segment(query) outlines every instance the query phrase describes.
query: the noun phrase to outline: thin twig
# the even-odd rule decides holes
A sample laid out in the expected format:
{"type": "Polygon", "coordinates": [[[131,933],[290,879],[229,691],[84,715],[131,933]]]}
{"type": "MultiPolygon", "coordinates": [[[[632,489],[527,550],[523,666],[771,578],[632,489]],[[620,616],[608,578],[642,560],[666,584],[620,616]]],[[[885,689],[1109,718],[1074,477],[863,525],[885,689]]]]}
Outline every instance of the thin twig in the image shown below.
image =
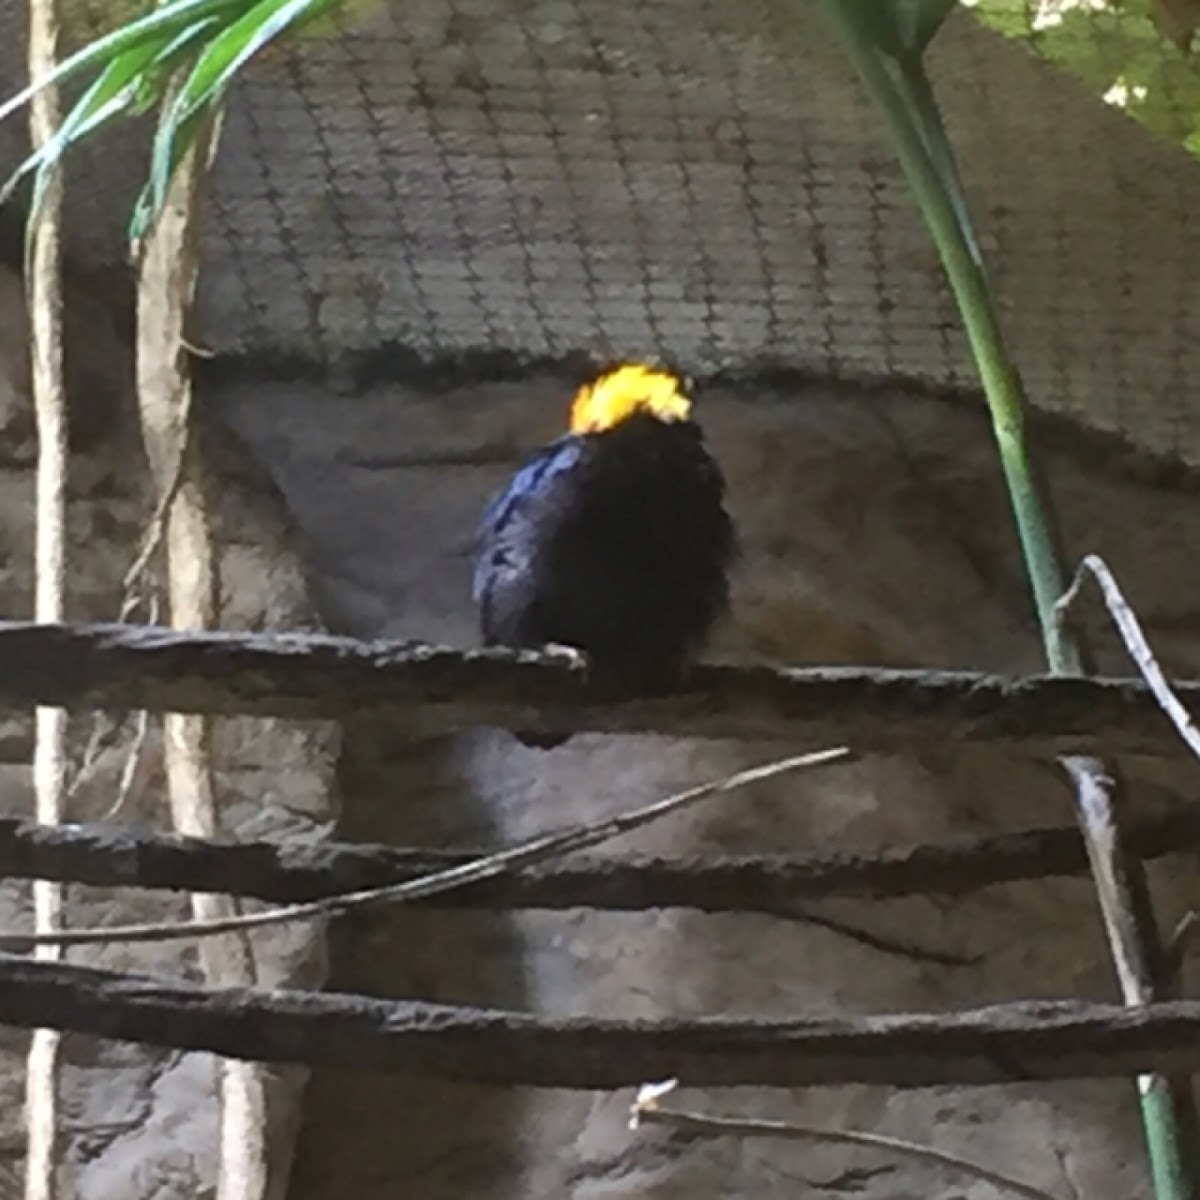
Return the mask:
{"type": "MultiPolygon", "coordinates": [[[[69,785],[67,795],[69,801],[91,779],[99,765],[104,750],[116,744],[125,725],[125,717],[113,718],[112,714],[103,711],[95,713],[91,732],[79,765],[69,785]]],[[[149,727],[149,713],[145,710],[137,710],[134,715],[135,723],[134,737],[121,774],[117,795],[101,819],[106,822],[114,819],[122,810],[131,791],[149,727]]],[[[141,602],[141,592],[127,586],[120,611],[120,620],[127,621],[141,602]]],[[[147,602],[148,620],[152,624],[158,621],[158,597],[151,593],[147,602]]]]}
{"type": "Polygon", "coordinates": [[[1193,909],[1186,912],[1176,925],[1164,949],[1165,962],[1164,967],[1164,998],[1177,998],[1180,991],[1181,975],[1185,961],[1192,950],[1200,933],[1200,912],[1193,909]]]}
{"type": "MultiPolygon", "coordinates": [[[[1100,763],[1093,759],[1070,757],[1061,760],[1076,782],[1079,813],[1091,833],[1088,839],[1089,856],[1123,998],[1130,1005],[1146,1004],[1176,992],[1178,984],[1178,962],[1171,945],[1162,948],[1143,862],[1122,849],[1124,840],[1118,828],[1115,798],[1117,785],[1100,763]]],[[[1069,587],[1053,608],[1058,636],[1066,636],[1068,615],[1089,573],[1094,577],[1127,650],[1151,692],[1188,748],[1200,758],[1200,735],[1160,669],[1136,617],[1102,558],[1088,554],[1081,562],[1069,587]]],[[[1173,1162],[1171,1187],[1187,1187],[1183,1177],[1194,1178],[1200,1171],[1200,1126],[1190,1077],[1174,1075],[1139,1077],[1138,1084],[1154,1163],[1173,1162]]]]}
{"type": "Polygon", "coordinates": [[[148,621],[151,625],[157,621],[157,602],[145,585],[145,578],[148,567],[165,539],[169,515],[183,484],[188,452],[192,442],[192,392],[189,386],[178,400],[177,415],[178,429],[171,449],[172,459],[155,507],[142,538],[138,553],[123,577],[123,599],[118,620],[126,622],[141,604],[147,603],[151,606],[148,621]]]}
{"type": "Polygon", "coordinates": [[[1128,603],[1108,566],[1100,556],[1090,553],[1081,561],[1070,586],[1056,605],[1055,614],[1061,630],[1063,627],[1089,573],[1100,587],[1107,608],[1131,658],[1156,699],[1189,749],[1200,759],[1200,733],[1190,715],[1176,695],[1157,662],[1134,611],[1128,603]]]}
{"type": "MultiPolygon", "coordinates": [[[[132,792],[150,729],[150,713],[144,709],[136,711],[134,734],[122,770],[115,798],[101,820],[112,821],[123,811],[132,792]]],[[[121,611],[121,620],[127,619],[139,601],[146,604],[148,622],[157,623],[159,616],[159,599],[156,589],[145,585],[145,563],[139,569],[135,563],[125,577],[125,594],[121,611]]],[[[158,531],[153,544],[161,544],[170,505],[161,502],[152,518],[153,525],[158,531]]],[[[182,454],[168,493],[172,502],[177,494],[183,468],[182,454]]],[[[190,412],[190,389],[186,408],[190,412]]]]}
{"type": "MultiPolygon", "coordinates": [[[[840,746],[763,765],[682,791],[626,813],[554,833],[538,835],[502,851],[397,884],[361,890],[263,912],[187,922],[154,923],[75,930],[54,934],[56,945],[108,942],[160,941],[200,937],[333,915],[358,906],[388,901],[408,902],[494,877],[502,873],[593,846],[646,825],[701,800],[797,770],[823,765],[849,756],[849,749],[840,746]]],[[[12,930],[0,932],[0,947],[23,950],[37,944],[39,936],[12,930]]]]}
{"type": "Polygon", "coordinates": [[[115,799],[103,815],[102,820],[110,821],[116,818],[125,808],[133,789],[146,741],[149,733],[150,715],[146,710],[139,710],[135,715],[135,731],[122,770],[115,799]]]}
{"type": "Polygon", "coordinates": [[[693,1136],[714,1137],[762,1137],[857,1146],[887,1151],[912,1159],[927,1162],[982,1181],[1030,1200],[1057,1200],[1052,1194],[1026,1184],[974,1162],[935,1148],[890,1136],[868,1132],[808,1126],[773,1120],[716,1117],[696,1112],[661,1108],[659,1101],[677,1086],[677,1080],[642,1086],[631,1109],[630,1129],[636,1130],[642,1125],[661,1125],[693,1136]]]}
{"type": "MultiPolygon", "coordinates": [[[[995,885],[1086,875],[1089,861],[1077,826],[1062,826],[977,837],[964,834],[931,844],[901,844],[866,853],[833,852],[802,855],[660,857],[636,854],[586,856],[524,868],[424,900],[435,907],[565,909],[583,907],[615,912],[682,907],[707,912],[750,912],[791,920],[798,900],[844,897],[867,901],[922,895],[964,896],[995,885]]],[[[284,904],[397,883],[485,856],[490,848],[424,849],[330,841],[198,839],[95,822],[54,828],[13,818],[0,818],[0,877],[41,878],[98,886],[220,892],[284,904]]],[[[1148,859],[1200,849],[1200,806],[1186,802],[1161,813],[1131,818],[1126,832],[1130,851],[1148,859]]]]}
{"type": "Polygon", "coordinates": [[[812,925],[879,952],[911,961],[952,968],[977,967],[983,960],[981,955],[942,950],[921,944],[911,938],[904,938],[878,933],[856,924],[817,913],[809,907],[796,905],[786,908],[776,915],[812,925]]]}
{"type": "MultiPolygon", "coordinates": [[[[31,377],[38,437],[36,489],[35,616],[40,623],[64,620],[66,576],[66,508],[68,461],[68,423],[64,376],[62,266],[62,177],[54,170],[27,236],[26,280],[31,339],[31,377]]],[[[25,1200],[51,1200],[55,1197],[59,1131],[58,1066],[61,1034],[49,1029],[37,1029],[31,1041],[26,1070],[27,1147],[25,1169],[25,1200]]],[[[54,826],[62,822],[66,798],[67,712],[62,708],[37,707],[35,714],[35,749],[33,766],[36,820],[54,826]]],[[[45,78],[57,62],[59,26],[55,0],[30,0],[28,54],[30,78],[45,78]]],[[[41,90],[30,105],[31,146],[37,150],[55,136],[61,119],[59,90],[53,87],[41,90]]],[[[66,903],[62,884],[38,880],[33,885],[34,920],[37,931],[50,934],[61,927],[66,903]]],[[[59,948],[48,943],[35,949],[37,957],[51,962],[59,957],[59,948]]]]}
{"type": "MultiPolygon", "coordinates": [[[[1154,1003],[1170,990],[1166,972],[1166,955],[1161,946],[1144,863],[1132,852],[1117,819],[1117,783],[1101,762],[1093,758],[1068,756],[1059,760],[1075,784],[1077,817],[1085,837],[1097,897],[1122,998],[1132,1010],[1154,1003]]],[[[1180,1185],[1197,1170],[1196,1151],[1197,1116],[1189,1076],[1174,1073],[1138,1076],[1137,1087],[1155,1174],[1169,1161],[1180,1185]]]]}

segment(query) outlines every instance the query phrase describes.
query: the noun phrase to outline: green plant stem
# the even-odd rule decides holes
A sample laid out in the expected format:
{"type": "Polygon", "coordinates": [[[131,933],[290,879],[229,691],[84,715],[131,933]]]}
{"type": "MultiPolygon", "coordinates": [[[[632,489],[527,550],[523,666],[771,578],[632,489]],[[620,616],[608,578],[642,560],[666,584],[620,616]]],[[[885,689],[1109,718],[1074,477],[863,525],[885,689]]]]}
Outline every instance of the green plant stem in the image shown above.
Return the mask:
{"type": "MultiPolygon", "coordinates": [[[[1042,498],[1027,437],[1025,405],[1019,378],[1007,355],[993,309],[987,277],[973,239],[966,238],[966,209],[958,191],[952,159],[942,152],[943,172],[939,173],[932,149],[906,114],[906,103],[915,103],[928,112],[931,99],[895,83],[880,60],[868,53],[869,89],[886,115],[902,166],[936,246],[958,306],[989,405],[1001,464],[1030,581],[1048,665],[1053,674],[1081,674],[1082,656],[1068,632],[1060,630],[1055,609],[1068,584],[1042,498]]],[[[942,128],[939,115],[935,129],[942,128]]]]}
{"type": "MultiPolygon", "coordinates": [[[[825,0],[825,6],[867,91],[888,125],[897,155],[937,249],[963,319],[991,413],[994,433],[1035,605],[1048,667],[1055,675],[1084,674],[1084,650],[1079,640],[1057,620],[1056,605],[1068,586],[1049,506],[1043,494],[1027,439],[1025,402],[1019,377],[1006,352],[950,144],[918,56],[895,60],[896,74],[872,42],[858,6],[838,0],[825,0]]],[[[1087,845],[1110,946],[1126,1003],[1149,1003],[1157,991],[1149,951],[1158,941],[1141,864],[1123,852],[1112,793],[1115,785],[1098,759],[1072,758],[1062,762],[1075,787],[1077,817],[1087,845]]],[[[1140,1105],[1156,1200],[1198,1200],[1196,1124],[1189,1083],[1148,1076],[1138,1079],[1140,1105]]]]}

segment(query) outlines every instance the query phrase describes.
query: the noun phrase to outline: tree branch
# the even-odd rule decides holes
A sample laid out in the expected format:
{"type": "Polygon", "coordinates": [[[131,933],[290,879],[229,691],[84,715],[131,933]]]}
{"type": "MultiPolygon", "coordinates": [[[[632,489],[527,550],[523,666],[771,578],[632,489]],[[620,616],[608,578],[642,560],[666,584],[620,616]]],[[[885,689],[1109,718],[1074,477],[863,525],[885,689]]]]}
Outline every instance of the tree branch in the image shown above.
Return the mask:
{"type": "Polygon", "coordinates": [[[630,1128],[635,1130],[646,1125],[659,1125],[691,1137],[722,1138],[765,1138],[846,1145],[871,1149],[936,1166],[963,1176],[981,1180],[1002,1191],[1011,1191],[1030,1200],[1056,1200],[1051,1194],[961,1157],[935,1147],[870,1131],[808,1126],[777,1120],[712,1116],[707,1113],[660,1107],[659,1099],[675,1089],[677,1080],[663,1083],[643,1085],[632,1108],[630,1128]]]}
{"type": "MultiPolygon", "coordinates": [[[[668,859],[628,855],[538,866],[416,902],[434,907],[563,909],[583,907],[617,912],[676,906],[707,911],[748,911],[785,915],[797,900],[836,897],[878,898],[930,894],[966,894],[989,886],[1038,878],[1080,876],[1087,872],[1087,854],[1076,826],[976,837],[957,837],[938,844],[894,847],[876,854],[668,859]]],[[[135,831],[101,824],[53,828],[15,819],[0,819],[0,877],[47,879],[101,886],[124,886],[224,893],[286,903],[397,883],[468,862],[487,852],[404,849],[358,843],[232,842],[135,831]]],[[[1128,823],[1130,850],[1149,859],[1200,848],[1200,809],[1191,805],[1128,823]]]]}
{"type": "Polygon", "coordinates": [[[2,955],[0,959],[0,1022],[19,1027],[49,1026],[92,1035],[257,1061],[318,1063],[492,1084],[604,1090],[640,1084],[647,1079],[677,1078],[688,1086],[799,1086],[862,1083],[917,1087],[1114,1076],[1200,1068],[1200,1001],[1178,1001],[1135,1008],[1074,1002],[1024,1002],[963,1012],[799,1019],[614,1020],[545,1017],[522,1013],[290,990],[217,989],[2,955]]]}
{"type": "MultiPolygon", "coordinates": [[[[359,642],[352,639],[299,634],[199,633],[124,625],[52,626],[0,621],[0,704],[139,709],[311,718],[370,714],[398,716],[431,733],[482,724],[551,732],[651,732],[693,737],[843,741],[851,731],[857,749],[895,750],[926,742],[1018,743],[1056,753],[1084,751],[1177,754],[1181,750],[1174,732],[1142,680],[1039,677],[1016,679],[978,673],[847,668],[780,670],[762,667],[701,666],[682,689],[667,697],[611,705],[588,693],[586,667],[563,655],[499,650],[459,650],[420,643],[359,642]]],[[[1181,702],[1200,712],[1200,681],[1173,684],[1181,702]]]]}

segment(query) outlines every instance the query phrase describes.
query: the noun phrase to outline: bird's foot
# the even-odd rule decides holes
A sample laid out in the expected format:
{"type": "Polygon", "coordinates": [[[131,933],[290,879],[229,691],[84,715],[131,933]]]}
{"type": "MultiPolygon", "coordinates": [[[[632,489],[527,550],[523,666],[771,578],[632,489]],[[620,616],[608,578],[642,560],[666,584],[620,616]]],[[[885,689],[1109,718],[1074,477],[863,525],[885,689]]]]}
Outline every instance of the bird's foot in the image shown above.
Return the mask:
{"type": "Polygon", "coordinates": [[[578,669],[586,669],[590,663],[587,654],[576,647],[559,643],[547,643],[540,648],[542,652],[552,657],[564,659],[571,666],[578,669]]]}

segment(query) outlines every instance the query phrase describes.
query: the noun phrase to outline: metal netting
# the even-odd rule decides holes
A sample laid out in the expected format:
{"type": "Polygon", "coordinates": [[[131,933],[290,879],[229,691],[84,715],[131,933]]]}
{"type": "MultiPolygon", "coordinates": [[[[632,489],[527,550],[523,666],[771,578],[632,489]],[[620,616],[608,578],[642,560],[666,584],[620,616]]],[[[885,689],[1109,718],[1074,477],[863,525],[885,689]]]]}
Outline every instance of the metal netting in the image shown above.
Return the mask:
{"type": "MultiPolygon", "coordinates": [[[[958,388],[975,380],[955,310],[876,117],[863,102],[816,5],[772,0],[647,0],[631,6],[598,0],[378,0],[337,31],[265,58],[232,96],[218,159],[200,309],[200,337],[219,353],[330,364],[354,353],[404,347],[432,360],[482,350],[530,356],[664,354],[698,375],[780,368],[867,379],[899,375],[958,388]]],[[[985,29],[960,10],[939,37],[930,58],[1005,307],[1005,320],[1036,402],[1154,450],[1200,461],[1200,411],[1188,392],[1200,362],[1196,333],[1200,309],[1200,166],[1016,42],[985,29]]],[[[140,179],[141,134],[125,132],[76,169],[75,245],[86,259],[116,258],[131,191],[140,179]]]]}

